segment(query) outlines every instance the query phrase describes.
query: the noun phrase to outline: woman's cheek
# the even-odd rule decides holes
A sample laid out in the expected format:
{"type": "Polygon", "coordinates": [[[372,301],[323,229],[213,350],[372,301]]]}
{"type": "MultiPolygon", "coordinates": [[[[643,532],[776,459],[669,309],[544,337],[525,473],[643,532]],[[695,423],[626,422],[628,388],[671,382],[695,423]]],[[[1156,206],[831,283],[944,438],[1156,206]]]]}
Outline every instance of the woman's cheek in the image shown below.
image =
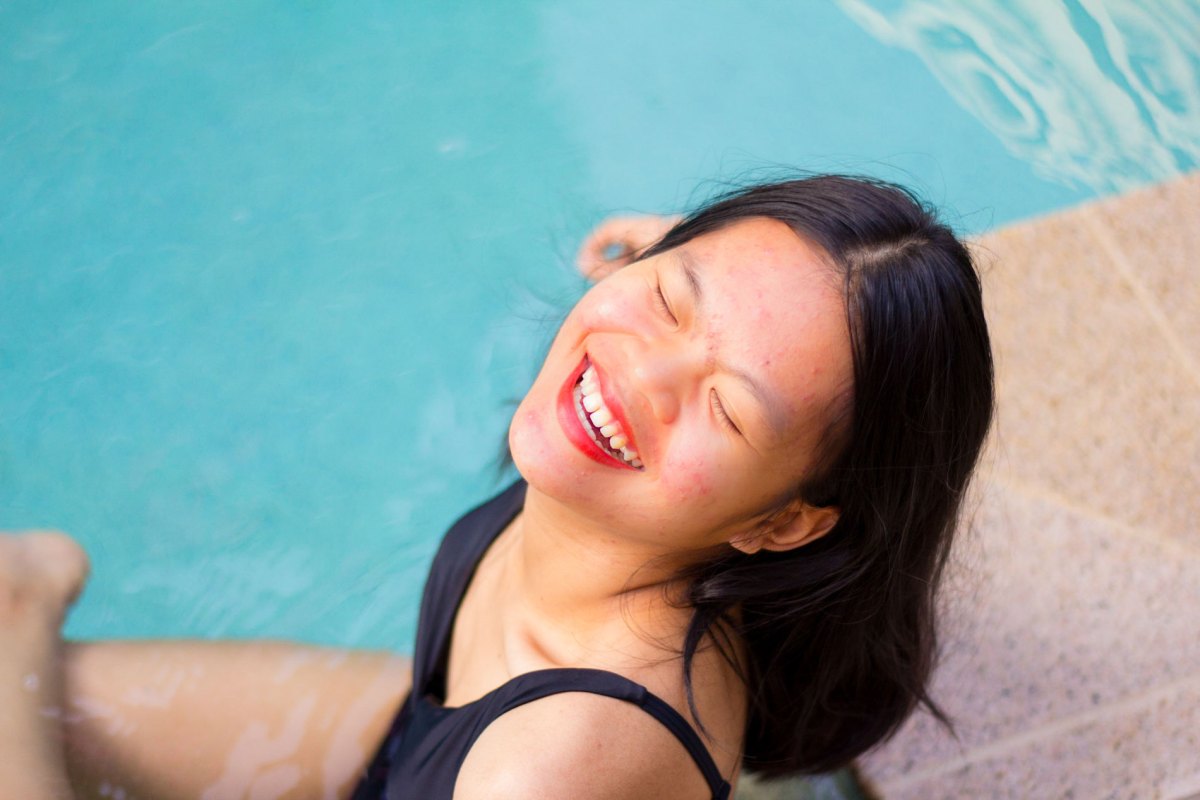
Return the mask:
{"type": "Polygon", "coordinates": [[[686,448],[674,450],[662,465],[662,484],[666,489],[671,502],[693,504],[711,497],[716,481],[711,458],[699,448],[686,448]]]}

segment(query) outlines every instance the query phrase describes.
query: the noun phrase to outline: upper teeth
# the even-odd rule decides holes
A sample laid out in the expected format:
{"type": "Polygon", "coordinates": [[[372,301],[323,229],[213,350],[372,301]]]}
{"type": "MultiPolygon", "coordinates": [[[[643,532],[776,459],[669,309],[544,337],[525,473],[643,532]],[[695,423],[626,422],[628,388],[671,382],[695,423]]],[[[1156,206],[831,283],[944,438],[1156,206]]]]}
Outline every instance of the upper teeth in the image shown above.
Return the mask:
{"type": "Polygon", "coordinates": [[[635,468],[643,466],[635,449],[630,445],[620,423],[607,407],[603,399],[594,367],[589,366],[584,372],[581,378],[580,389],[581,393],[580,404],[590,420],[607,440],[609,447],[635,468]]]}

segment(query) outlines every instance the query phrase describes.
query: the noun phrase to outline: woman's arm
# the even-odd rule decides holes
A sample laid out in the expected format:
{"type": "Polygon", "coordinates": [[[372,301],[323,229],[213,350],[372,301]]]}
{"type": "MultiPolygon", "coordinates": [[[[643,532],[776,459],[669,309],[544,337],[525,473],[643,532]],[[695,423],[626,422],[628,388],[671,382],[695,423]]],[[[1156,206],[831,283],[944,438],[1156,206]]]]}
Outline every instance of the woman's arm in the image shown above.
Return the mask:
{"type": "Polygon", "coordinates": [[[69,644],[66,650],[66,712],[63,724],[71,782],[81,798],[132,796],[157,798],[337,798],[347,796],[378,745],[412,681],[409,660],[385,653],[341,650],[278,642],[131,641],[69,644]]]}

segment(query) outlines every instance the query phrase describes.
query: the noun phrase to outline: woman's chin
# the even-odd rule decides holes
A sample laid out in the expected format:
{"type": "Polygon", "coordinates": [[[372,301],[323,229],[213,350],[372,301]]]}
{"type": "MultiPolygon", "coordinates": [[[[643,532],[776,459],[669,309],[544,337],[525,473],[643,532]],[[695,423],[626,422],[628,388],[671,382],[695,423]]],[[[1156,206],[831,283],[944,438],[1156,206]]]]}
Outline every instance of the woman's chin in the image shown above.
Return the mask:
{"type": "Polygon", "coordinates": [[[552,438],[557,431],[553,428],[554,420],[538,414],[527,401],[523,401],[515,413],[509,427],[508,438],[509,449],[516,469],[527,482],[539,488],[548,481],[552,481],[557,472],[562,479],[564,473],[571,472],[565,462],[559,445],[552,438]]]}
{"type": "Polygon", "coordinates": [[[553,412],[540,413],[535,404],[523,401],[515,413],[509,428],[508,442],[514,465],[524,480],[532,487],[543,493],[565,500],[569,498],[581,499],[581,495],[592,493],[598,470],[595,464],[581,454],[563,433],[553,412]]]}

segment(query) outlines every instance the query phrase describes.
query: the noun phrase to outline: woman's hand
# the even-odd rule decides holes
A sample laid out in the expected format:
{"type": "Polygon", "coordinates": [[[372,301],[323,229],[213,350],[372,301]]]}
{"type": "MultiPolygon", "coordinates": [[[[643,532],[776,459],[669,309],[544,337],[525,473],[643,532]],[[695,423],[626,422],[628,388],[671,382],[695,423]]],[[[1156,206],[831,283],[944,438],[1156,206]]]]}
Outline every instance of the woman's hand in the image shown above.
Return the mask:
{"type": "Polygon", "coordinates": [[[37,531],[20,534],[0,533],[0,709],[4,710],[3,724],[0,728],[0,796],[28,798],[70,798],[71,792],[66,774],[61,723],[63,704],[60,627],[68,607],[78,597],[89,572],[88,559],[77,543],[62,533],[37,531]]]}
{"type": "Polygon", "coordinates": [[[634,261],[642,252],[662,238],[681,218],[677,216],[621,216],[611,217],[600,224],[585,238],[577,254],[577,265],[581,273],[593,282],[599,281],[616,270],[634,261]]]}

